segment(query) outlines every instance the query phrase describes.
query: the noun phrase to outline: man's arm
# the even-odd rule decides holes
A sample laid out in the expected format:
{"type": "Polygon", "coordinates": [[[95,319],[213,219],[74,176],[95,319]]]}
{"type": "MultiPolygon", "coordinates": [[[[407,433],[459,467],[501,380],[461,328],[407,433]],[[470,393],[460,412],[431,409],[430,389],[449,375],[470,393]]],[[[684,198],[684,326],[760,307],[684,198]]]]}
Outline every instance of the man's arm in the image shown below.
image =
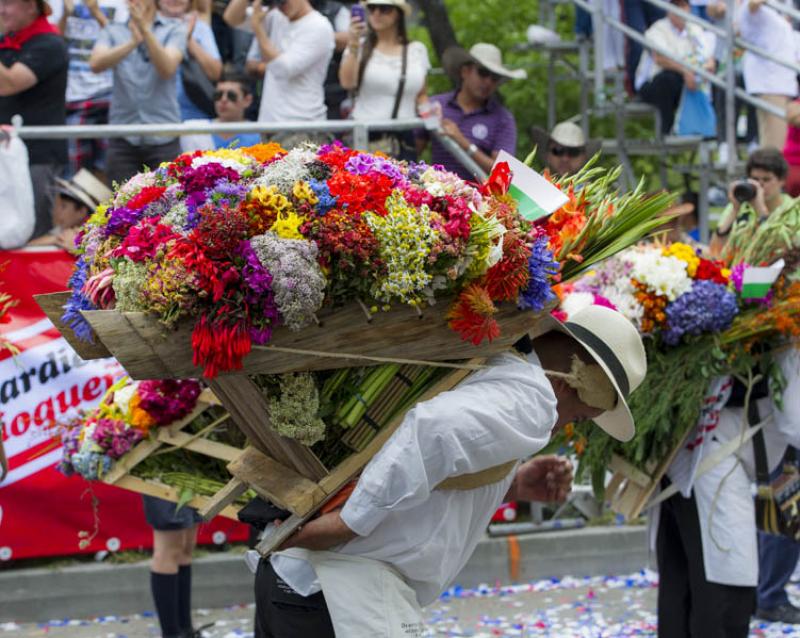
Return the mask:
{"type": "MultiPolygon", "coordinates": [[[[463,134],[455,123],[448,119],[443,119],[441,127],[442,133],[449,137],[465,151],[469,154],[470,140],[463,134]]],[[[469,155],[487,173],[491,171],[496,154],[488,155],[478,148],[477,150],[469,155]]]]}
{"type": "Polygon", "coordinates": [[[131,39],[124,43],[113,47],[103,44],[97,43],[90,54],[89,65],[93,73],[100,73],[116,66],[126,58],[138,45],[141,42],[134,34],[131,39]]]}
{"type": "Polygon", "coordinates": [[[280,551],[292,547],[298,547],[316,551],[328,550],[356,538],[357,534],[350,529],[341,518],[339,511],[335,511],[323,515],[307,523],[300,528],[281,545],[280,551]]]}
{"type": "Polygon", "coordinates": [[[37,78],[33,71],[26,65],[17,61],[11,67],[7,67],[0,62],[0,97],[12,96],[27,90],[34,86],[37,82],[37,78]]]}
{"type": "Polygon", "coordinates": [[[572,464],[567,458],[555,456],[540,456],[523,463],[518,469],[511,486],[505,497],[505,502],[518,500],[527,501],[552,502],[563,502],[571,490],[573,479],[572,464]]]}
{"type": "Polygon", "coordinates": [[[250,22],[258,47],[262,61],[266,64],[270,62],[281,55],[281,51],[277,48],[267,34],[264,24],[264,20],[266,12],[260,2],[254,2],[250,22]]]}
{"type": "Polygon", "coordinates": [[[173,78],[183,58],[183,53],[179,50],[171,46],[164,47],[158,42],[149,25],[143,25],[142,32],[142,38],[150,56],[150,60],[159,76],[165,80],[173,78]]]}
{"type": "Polygon", "coordinates": [[[246,15],[248,3],[248,0],[231,0],[226,7],[222,16],[225,23],[234,28],[239,27],[246,21],[246,15]]]}

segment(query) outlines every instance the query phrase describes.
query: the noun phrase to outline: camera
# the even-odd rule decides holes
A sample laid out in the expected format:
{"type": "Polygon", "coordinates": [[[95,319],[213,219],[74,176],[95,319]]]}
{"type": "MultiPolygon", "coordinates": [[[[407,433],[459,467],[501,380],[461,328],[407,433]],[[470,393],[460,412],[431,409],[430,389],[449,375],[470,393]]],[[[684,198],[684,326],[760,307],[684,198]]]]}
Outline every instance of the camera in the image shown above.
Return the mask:
{"type": "Polygon", "coordinates": [[[732,195],[738,202],[743,203],[752,201],[756,197],[757,193],[756,186],[746,179],[735,181],[732,191],[732,195]]]}

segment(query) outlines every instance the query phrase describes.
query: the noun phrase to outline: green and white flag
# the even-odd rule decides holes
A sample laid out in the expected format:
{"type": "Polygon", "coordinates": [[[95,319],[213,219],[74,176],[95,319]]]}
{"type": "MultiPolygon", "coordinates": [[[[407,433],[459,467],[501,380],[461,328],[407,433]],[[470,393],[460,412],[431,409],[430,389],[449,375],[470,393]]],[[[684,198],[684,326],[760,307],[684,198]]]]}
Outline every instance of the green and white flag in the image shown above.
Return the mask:
{"type": "Polygon", "coordinates": [[[744,299],[760,299],[766,297],[770,289],[779,276],[785,265],[784,259],[781,259],[767,267],[750,267],[746,268],[743,274],[741,296],[744,299]]]}
{"type": "Polygon", "coordinates": [[[512,178],[509,193],[517,202],[520,214],[526,219],[533,221],[549,215],[568,202],[568,197],[560,190],[538,173],[502,149],[495,160],[495,166],[502,162],[507,162],[512,172],[512,178]]]}

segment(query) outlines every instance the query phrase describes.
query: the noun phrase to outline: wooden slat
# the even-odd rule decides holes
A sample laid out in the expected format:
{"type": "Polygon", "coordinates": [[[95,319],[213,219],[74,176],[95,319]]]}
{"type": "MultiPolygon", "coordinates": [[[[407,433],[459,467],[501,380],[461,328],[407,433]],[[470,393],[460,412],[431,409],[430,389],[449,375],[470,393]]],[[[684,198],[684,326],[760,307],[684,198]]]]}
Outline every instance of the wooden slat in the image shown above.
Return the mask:
{"type": "Polygon", "coordinates": [[[232,446],[202,438],[193,439],[192,435],[182,432],[174,433],[170,433],[167,428],[161,428],[158,433],[158,440],[162,443],[199,453],[209,457],[220,459],[229,462],[233,461],[242,453],[241,449],[232,446]]]}
{"type": "MultiPolygon", "coordinates": [[[[387,312],[378,312],[369,323],[358,304],[352,304],[326,314],[320,313],[321,324],[294,333],[282,326],[275,330],[270,345],[307,351],[342,352],[382,357],[438,361],[485,357],[505,349],[524,334],[533,330],[542,314],[518,310],[514,304],[503,304],[494,317],[501,326],[501,335],[490,343],[486,342],[478,346],[463,340],[448,327],[446,316],[451,300],[444,299],[424,311],[422,319],[407,306],[398,305],[387,312]]],[[[187,322],[174,331],[168,331],[153,317],[139,313],[127,313],[124,325],[105,317],[104,313],[120,314],[113,311],[86,311],[84,315],[109,349],[135,379],[164,377],[162,367],[166,366],[173,377],[188,378],[201,376],[201,371],[192,365],[191,338],[192,325],[187,322]],[[137,333],[132,339],[129,334],[131,326],[137,333]]],[[[330,358],[285,352],[255,350],[245,358],[243,369],[230,374],[280,373],[303,370],[317,370],[364,365],[362,361],[330,358]]]]}
{"type": "Polygon", "coordinates": [[[217,515],[227,507],[233,503],[243,494],[248,490],[248,486],[239,479],[234,477],[216,494],[212,497],[210,497],[204,507],[199,510],[199,515],[207,520],[217,515]]]}
{"type": "MultiPolygon", "coordinates": [[[[118,487],[140,493],[177,503],[180,499],[180,490],[174,487],[152,481],[145,480],[129,475],[127,475],[114,484],[118,487]]],[[[234,505],[229,505],[219,512],[219,515],[234,520],[238,520],[237,515],[240,508],[234,505]]],[[[188,501],[187,505],[197,509],[202,509],[210,498],[205,496],[196,496],[188,501]]]]}
{"type": "Polygon", "coordinates": [[[248,485],[260,495],[282,508],[286,509],[299,516],[306,515],[325,499],[325,493],[313,482],[250,446],[237,459],[228,465],[228,469],[232,475],[248,485]]]}
{"type": "Polygon", "coordinates": [[[111,353],[105,345],[95,336],[93,343],[84,341],[75,334],[72,329],[60,320],[64,311],[63,307],[72,294],[68,291],[55,293],[33,295],[36,302],[72,348],[83,360],[91,360],[110,357],[111,353]]]}
{"type": "Polygon", "coordinates": [[[609,469],[613,472],[618,472],[642,487],[648,487],[652,481],[652,477],[638,469],[623,458],[617,455],[613,455],[609,464],[609,469]]]}
{"type": "Polygon", "coordinates": [[[224,375],[217,378],[210,382],[214,392],[232,416],[235,422],[250,441],[252,445],[268,456],[280,463],[295,470],[303,476],[315,482],[327,475],[327,470],[309,448],[292,439],[278,435],[270,426],[266,401],[259,389],[249,377],[224,375]]]}

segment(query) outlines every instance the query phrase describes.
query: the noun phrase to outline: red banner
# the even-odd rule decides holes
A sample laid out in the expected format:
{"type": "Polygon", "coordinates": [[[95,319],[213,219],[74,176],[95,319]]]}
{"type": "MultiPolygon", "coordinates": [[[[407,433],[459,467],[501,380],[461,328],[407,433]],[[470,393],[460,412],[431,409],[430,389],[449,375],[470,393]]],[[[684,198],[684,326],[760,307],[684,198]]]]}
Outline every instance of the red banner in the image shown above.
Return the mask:
{"type": "MultiPolygon", "coordinates": [[[[10,473],[0,485],[0,560],[150,547],[153,535],[144,520],[140,495],[75,476],[67,478],[55,468],[61,457],[60,442],[49,425],[70,418],[77,410],[92,408],[122,371],[116,360],[83,361],[73,351],[33,300],[33,295],[66,290],[74,259],[64,251],[52,249],[27,249],[0,253],[0,264],[8,261],[8,268],[0,275],[1,289],[21,302],[11,312],[11,322],[0,327],[0,331],[20,352],[13,358],[9,352],[0,352],[0,418],[3,440],[10,466],[10,473]],[[84,549],[79,549],[79,541],[84,538],[92,540],[84,549]]],[[[200,543],[218,543],[246,540],[248,527],[221,517],[201,526],[200,543]]]]}

